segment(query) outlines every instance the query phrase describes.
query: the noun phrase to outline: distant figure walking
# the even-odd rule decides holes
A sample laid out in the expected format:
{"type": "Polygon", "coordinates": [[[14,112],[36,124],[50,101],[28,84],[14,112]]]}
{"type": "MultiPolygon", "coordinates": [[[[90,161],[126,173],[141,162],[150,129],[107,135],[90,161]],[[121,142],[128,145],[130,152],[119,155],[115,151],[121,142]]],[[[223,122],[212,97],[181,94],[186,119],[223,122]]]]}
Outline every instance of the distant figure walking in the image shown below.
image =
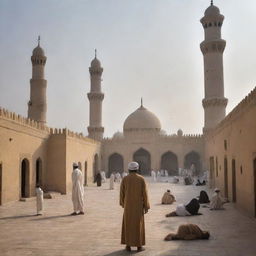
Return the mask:
{"type": "Polygon", "coordinates": [[[156,182],[156,172],[153,170],[151,170],[151,176],[152,182],[156,182]]]}
{"type": "Polygon", "coordinates": [[[95,177],[95,182],[96,182],[98,187],[102,185],[102,177],[100,173],[98,172],[95,177]]]}
{"type": "Polygon", "coordinates": [[[43,191],[38,184],[36,187],[36,194],[37,210],[37,216],[42,215],[43,205],[43,196],[44,192],[43,191]]]}
{"type": "Polygon", "coordinates": [[[209,239],[210,233],[207,231],[202,231],[197,225],[193,224],[183,224],[185,225],[180,225],[176,234],[171,233],[167,235],[164,239],[165,241],[176,240],[186,240],[205,239],[209,239]]]}
{"type": "Polygon", "coordinates": [[[136,162],[132,162],[128,164],[129,175],[125,177],[122,181],[120,188],[120,204],[124,209],[122,228],[121,240],[121,244],[126,244],[126,251],[131,251],[131,246],[137,247],[137,251],[141,251],[144,250],[143,245],[145,245],[145,233],[144,214],[147,213],[150,207],[148,199],[147,191],[147,187],[144,178],[136,172],[139,170],[139,164],[136,162]]]}
{"type": "Polygon", "coordinates": [[[72,199],[74,211],[71,215],[75,215],[84,214],[84,197],[83,178],[82,173],[80,169],[79,170],[78,165],[77,163],[73,163],[72,182],[72,199]]]}
{"type": "Polygon", "coordinates": [[[113,190],[114,188],[114,183],[115,177],[114,173],[111,173],[109,183],[110,181],[110,190],[113,190]]]}

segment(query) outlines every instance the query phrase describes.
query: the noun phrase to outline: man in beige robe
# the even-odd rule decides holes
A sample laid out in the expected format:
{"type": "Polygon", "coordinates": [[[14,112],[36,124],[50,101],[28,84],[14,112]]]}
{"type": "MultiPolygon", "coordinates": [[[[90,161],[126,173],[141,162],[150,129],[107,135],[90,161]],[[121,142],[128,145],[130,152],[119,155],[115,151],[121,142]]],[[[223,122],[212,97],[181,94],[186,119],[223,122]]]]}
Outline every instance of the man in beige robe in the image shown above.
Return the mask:
{"type": "Polygon", "coordinates": [[[170,190],[167,190],[167,192],[165,192],[162,198],[162,204],[171,204],[176,201],[174,196],[171,194],[170,190]]]}
{"type": "Polygon", "coordinates": [[[148,199],[146,183],[143,177],[136,172],[139,170],[139,164],[136,162],[132,162],[128,164],[129,175],[123,178],[120,188],[120,204],[124,209],[122,228],[121,243],[126,245],[126,250],[131,252],[131,246],[137,247],[137,251],[141,251],[144,250],[143,245],[145,245],[145,233],[144,214],[147,213],[150,207],[148,199]]]}
{"type": "Polygon", "coordinates": [[[184,225],[180,225],[176,234],[171,233],[166,236],[164,240],[166,241],[175,240],[188,240],[205,239],[209,239],[209,237],[210,235],[208,231],[202,231],[197,225],[193,224],[182,224],[184,225]]]}

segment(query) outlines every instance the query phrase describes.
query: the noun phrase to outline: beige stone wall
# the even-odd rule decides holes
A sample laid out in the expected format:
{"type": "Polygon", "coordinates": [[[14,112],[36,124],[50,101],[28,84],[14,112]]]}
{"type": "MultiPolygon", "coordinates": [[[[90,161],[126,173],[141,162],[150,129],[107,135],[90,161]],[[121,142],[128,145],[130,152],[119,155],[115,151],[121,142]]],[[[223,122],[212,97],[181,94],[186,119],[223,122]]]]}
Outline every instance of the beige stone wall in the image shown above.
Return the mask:
{"type": "Polygon", "coordinates": [[[138,149],[142,148],[146,150],[150,153],[151,157],[151,168],[159,171],[161,164],[161,156],[166,152],[170,151],[177,155],[178,159],[178,163],[179,167],[184,168],[184,159],[185,155],[193,151],[197,152],[200,155],[202,167],[203,170],[205,168],[204,159],[204,142],[203,137],[199,135],[197,136],[190,135],[180,136],[163,136],[152,133],[141,132],[137,131],[138,132],[134,132],[128,136],[117,138],[110,139],[106,139],[103,141],[102,150],[103,159],[102,166],[103,170],[108,171],[108,166],[109,158],[113,153],[117,153],[122,155],[124,159],[124,169],[126,170],[129,162],[133,160],[133,155],[138,149]]]}
{"type": "Polygon", "coordinates": [[[1,203],[4,204],[11,201],[19,200],[21,197],[21,164],[23,159],[27,159],[29,166],[28,177],[27,182],[26,197],[30,197],[35,195],[36,176],[36,161],[40,158],[42,162],[42,186],[44,191],[55,191],[63,193],[67,193],[71,191],[71,187],[72,183],[71,179],[72,165],[73,162],[80,162],[83,173],[85,173],[85,162],[87,162],[87,182],[90,183],[93,179],[93,172],[94,158],[97,153],[98,157],[98,165],[97,169],[99,171],[101,158],[100,143],[77,134],[65,129],[52,129],[26,118],[24,118],[0,108],[0,162],[2,165],[2,184],[1,203]]]}
{"type": "Polygon", "coordinates": [[[21,193],[21,161],[26,158],[29,162],[29,180],[28,195],[31,196],[35,195],[35,188],[36,176],[35,172],[36,168],[36,160],[40,157],[43,164],[43,180],[45,179],[46,167],[46,142],[50,132],[45,128],[43,128],[36,123],[28,119],[23,118],[0,108],[0,161],[2,164],[2,203],[4,203],[20,199],[21,193]]]}
{"type": "Polygon", "coordinates": [[[255,179],[253,165],[253,161],[256,156],[256,88],[219,124],[214,131],[206,135],[206,141],[205,145],[206,157],[208,168],[213,170],[212,177],[213,182],[212,186],[216,186],[220,188],[224,196],[227,190],[229,200],[232,201],[236,191],[236,206],[246,211],[249,215],[254,216],[255,214],[255,187],[254,183],[255,179]],[[228,186],[225,186],[225,180],[224,159],[227,158],[227,182],[228,186]],[[232,172],[232,160],[235,160],[235,177],[232,172]],[[210,168],[210,157],[214,158],[213,168],[210,168]],[[236,179],[236,190],[233,187],[233,182],[234,176],[236,179]],[[218,161],[218,172],[216,166],[216,158],[218,161]]]}

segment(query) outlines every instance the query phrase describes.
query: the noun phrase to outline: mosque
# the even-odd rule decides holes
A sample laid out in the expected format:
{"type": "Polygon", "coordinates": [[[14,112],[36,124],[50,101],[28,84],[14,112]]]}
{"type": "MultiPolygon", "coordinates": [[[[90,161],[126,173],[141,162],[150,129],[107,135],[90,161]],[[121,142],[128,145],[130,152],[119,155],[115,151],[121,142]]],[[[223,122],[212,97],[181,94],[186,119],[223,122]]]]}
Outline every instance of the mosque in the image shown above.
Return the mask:
{"type": "Polygon", "coordinates": [[[211,2],[200,21],[204,29],[205,39],[200,45],[204,61],[204,97],[202,104],[204,111],[204,120],[203,135],[184,135],[181,129],[174,135],[168,135],[163,132],[160,121],[156,115],[145,107],[142,101],[139,107],[125,119],[123,126],[123,132],[116,132],[112,138],[104,138],[104,128],[102,124],[102,104],[104,97],[101,87],[103,68],[96,55],[89,68],[91,83],[90,91],[88,94],[90,117],[87,137],[69,130],[52,128],[47,126],[47,82],[44,73],[47,58],[39,40],[37,47],[33,51],[31,59],[32,65],[32,77],[30,81],[30,99],[28,103],[28,114],[27,119],[0,107],[0,205],[6,203],[35,195],[35,185],[40,184],[45,191],[55,191],[65,194],[71,191],[71,175],[73,162],[78,162],[84,176],[84,185],[91,183],[95,174],[103,169],[108,175],[115,170],[121,172],[126,169],[128,162],[134,160],[140,163],[141,175],[149,175],[151,170],[165,169],[172,175],[177,175],[179,167],[189,169],[193,163],[198,174],[205,170],[210,170],[209,185],[219,187],[225,196],[239,208],[244,210],[250,216],[256,216],[256,94],[255,87],[226,117],[226,108],[228,101],[224,94],[223,65],[223,53],[227,42],[221,38],[221,29],[224,19],[219,9],[211,2]]]}

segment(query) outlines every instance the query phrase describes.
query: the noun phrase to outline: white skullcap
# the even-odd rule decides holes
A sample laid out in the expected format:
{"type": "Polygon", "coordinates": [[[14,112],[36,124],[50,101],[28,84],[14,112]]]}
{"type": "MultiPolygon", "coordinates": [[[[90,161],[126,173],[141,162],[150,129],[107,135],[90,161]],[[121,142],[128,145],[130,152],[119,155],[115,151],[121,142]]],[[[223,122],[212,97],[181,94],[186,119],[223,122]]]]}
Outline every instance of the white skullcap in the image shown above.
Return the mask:
{"type": "Polygon", "coordinates": [[[78,164],[74,162],[73,165],[73,167],[78,167],[78,164]]]}
{"type": "Polygon", "coordinates": [[[219,188],[215,188],[214,191],[215,192],[220,192],[220,189],[219,188]]]}
{"type": "Polygon", "coordinates": [[[128,170],[138,170],[139,168],[139,164],[136,162],[130,162],[128,165],[128,170]]]}

